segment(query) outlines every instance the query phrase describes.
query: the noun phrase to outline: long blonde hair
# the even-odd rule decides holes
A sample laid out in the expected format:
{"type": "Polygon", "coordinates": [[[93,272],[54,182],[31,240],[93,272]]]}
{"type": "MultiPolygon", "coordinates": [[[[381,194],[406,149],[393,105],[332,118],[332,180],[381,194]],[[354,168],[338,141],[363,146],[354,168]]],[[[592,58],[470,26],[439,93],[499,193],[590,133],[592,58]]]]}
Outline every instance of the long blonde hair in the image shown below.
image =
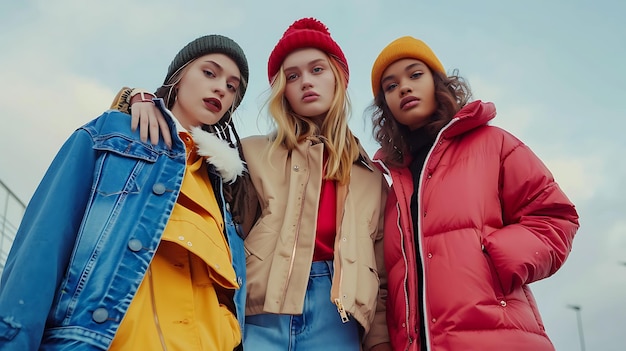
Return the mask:
{"type": "Polygon", "coordinates": [[[327,55],[336,82],[334,96],[329,110],[319,128],[311,119],[300,116],[293,111],[285,96],[286,76],[282,65],[271,86],[271,93],[268,103],[268,110],[276,124],[276,135],[269,150],[270,153],[281,147],[291,150],[308,137],[315,136],[320,136],[328,152],[328,160],[326,165],[325,178],[337,181],[341,184],[346,184],[349,180],[352,163],[356,160],[359,154],[359,148],[358,143],[348,126],[348,118],[352,109],[347,91],[347,79],[345,73],[336,59],[327,55]]]}

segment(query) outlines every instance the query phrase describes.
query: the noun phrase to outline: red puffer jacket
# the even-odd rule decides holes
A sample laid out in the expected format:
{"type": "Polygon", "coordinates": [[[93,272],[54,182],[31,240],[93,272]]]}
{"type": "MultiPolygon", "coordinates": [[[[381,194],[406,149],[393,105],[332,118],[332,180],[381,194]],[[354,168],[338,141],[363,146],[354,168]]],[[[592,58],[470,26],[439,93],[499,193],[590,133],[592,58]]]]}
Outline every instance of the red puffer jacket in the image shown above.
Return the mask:
{"type": "MultiPolygon", "coordinates": [[[[419,325],[425,322],[428,351],[458,351],[473,350],[490,351],[555,350],[546,333],[535,301],[528,284],[550,276],[560,268],[570,252],[574,236],[578,228],[578,216],[574,206],[555,182],[550,172],[531,150],[515,137],[503,130],[486,124],[496,115],[494,104],[475,101],[464,107],[438,136],[426,159],[420,180],[418,211],[420,215],[418,228],[413,228],[410,209],[413,181],[408,167],[383,169],[393,181],[385,212],[385,262],[388,275],[387,320],[394,350],[419,350],[419,325]],[[424,279],[418,282],[415,247],[420,248],[424,279]],[[418,301],[418,289],[421,285],[424,289],[423,301],[418,301]],[[424,311],[425,321],[419,321],[418,307],[424,311]],[[414,230],[418,231],[419,244],[414,242],[414,230]]],[[[383,159],[379,150],[374,159],[383,159]]]]}

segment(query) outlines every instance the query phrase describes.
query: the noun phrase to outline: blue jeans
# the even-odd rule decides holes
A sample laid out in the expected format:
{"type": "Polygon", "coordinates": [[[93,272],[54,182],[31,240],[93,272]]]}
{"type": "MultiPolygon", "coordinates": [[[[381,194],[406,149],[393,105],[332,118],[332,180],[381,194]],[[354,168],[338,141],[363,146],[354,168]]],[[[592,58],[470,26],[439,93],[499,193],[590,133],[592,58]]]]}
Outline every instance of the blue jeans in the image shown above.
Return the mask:
{"type": "Polygon", "coordinates": [[[312,263],[302,315],[270,314],[263,314],[246,316],[244,332],[244,348],[248,350],[277,351],[359,351],[361,343],[358,323],[352,318],[346,323],[342,323],[336,307],[330,300],[330,293],[333,270],[333,261],[321,261],[312,263]]]}

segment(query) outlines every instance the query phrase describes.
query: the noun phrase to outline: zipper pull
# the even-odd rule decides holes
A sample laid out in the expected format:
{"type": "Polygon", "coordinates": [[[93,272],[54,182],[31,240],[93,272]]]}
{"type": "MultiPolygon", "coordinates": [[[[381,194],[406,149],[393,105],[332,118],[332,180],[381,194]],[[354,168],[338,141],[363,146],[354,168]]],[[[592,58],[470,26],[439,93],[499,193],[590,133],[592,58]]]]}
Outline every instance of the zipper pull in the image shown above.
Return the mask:
{"type": "Polygon", "coordinates": [[[348,316],[340,299],[338,298],[336,298],[334,302],[337,307],[338,312],[340,315],[341,319],[343,323],[347,323],[349,320],[348,316]]]}

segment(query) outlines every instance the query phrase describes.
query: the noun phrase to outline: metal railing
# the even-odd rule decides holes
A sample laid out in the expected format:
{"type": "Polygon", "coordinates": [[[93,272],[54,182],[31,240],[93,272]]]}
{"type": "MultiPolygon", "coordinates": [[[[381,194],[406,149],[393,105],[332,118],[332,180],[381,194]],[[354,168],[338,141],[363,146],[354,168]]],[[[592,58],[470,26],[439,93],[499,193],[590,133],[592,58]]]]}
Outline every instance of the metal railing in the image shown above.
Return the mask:
{"type": "Polygon", "coordinates": [[[24,213],[26,204],[17,197],[5,183],[0,180],[0,274],[1,274],[16,233],[24,213]]]}

